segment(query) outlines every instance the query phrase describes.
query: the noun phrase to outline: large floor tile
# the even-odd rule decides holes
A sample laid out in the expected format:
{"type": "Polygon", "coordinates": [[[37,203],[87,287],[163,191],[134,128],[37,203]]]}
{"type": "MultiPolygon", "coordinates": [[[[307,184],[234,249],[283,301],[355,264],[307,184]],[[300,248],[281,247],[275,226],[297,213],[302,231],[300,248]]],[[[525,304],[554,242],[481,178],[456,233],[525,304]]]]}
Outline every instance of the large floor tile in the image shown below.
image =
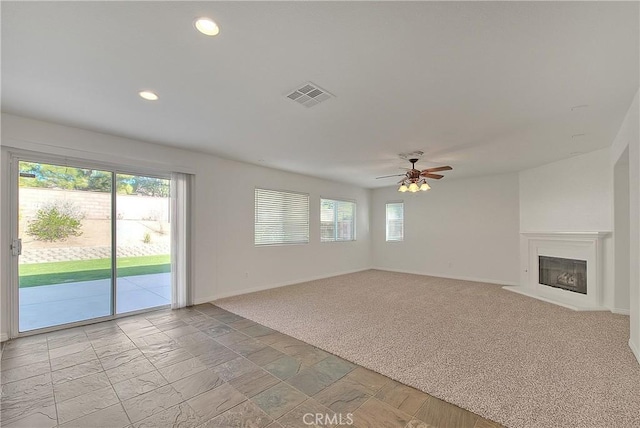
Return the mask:
{"type": "Polygon", "coordinates": [[[341,378],[354,369],[355,369],[356,365],[348,361],[338,357],[332,355],[312,366],[317,370],[328,375],[331,379],[336,380],[341,378]]]}
{"type": "Polygon", "coordinates": [[[146,358],[142,357],[140,358],[136,358],[131,361],[122,364],[112,369],[106,370],[107,375],[112,384],[118,383],[138,376],[156,370],[156,369],[146,358]]]}
{"type": "Polygon", "coordinates": [[[259,338],[263,336],[266,336],[275,332],[274,330],[262,325],[256,324],[249,327],[239,330],[243,333],[247,335],[255,338],[259,338]]]}
{"type": "Polygon", "coordinates": [[[166,379],[157,371],[152,371],[145,374],[120,382],[112,384],[120,400],[123,401],[156,389],[167,384],[166,379]]]}
{"type": "Polygon", "coordinates": [[[111,384],[107,376],[104,372],[100,372],[67,382],[54,385],[54,394],[57,402],[62,402],[76,397],[85,394],[98,390],[109,387],[111,384]]]}
{"type": "Polygon", "coordinates": [[[41,335],[7,341],[2,353],[2,361],[20,356],[31,355],[37,353],[48,353],[48,346],[46,336],[41,335]],[[40,340],[27,340],[34,338],[38,339],[40,340]],[[27,341],[23,342],[26,338],[27,341]]]}
{"type": "Polygon", "coordinates": [[[333,411],[315,400],[310,398],[277,420],[278,423],[284,428],[297,428],[301,427],[320,428],[335,427],[339,426],[338,422],[341,422],[343,426],[348,426],[351,420],[347,414],[337,414],[333,411]]]}
{"type": "Polygon", "coordinates": [[[209,368],[213,368],[219,365],[240,357],[238,354],[225,347],[220,348],[216,347],[210,350],[204,349],[201,347],[194,347],[192,346],[187,348],[193,355],[197,355],[198,359],[209,368]]]}
{"type": "Polygon", "coordinates": [[[31,364],[27,366],[23,366],[1,371],[0,374],[0,383],[3,384],[13,382],[48,373],[52,370],[49,361],[42,361],[40,362],[31,364]]]}
{"type": "Polygon", "coordinates": [[[110,354],[104,355],[99,358],[101,363],[105,370],[110,370],[138,360],[142,360],[145,359],[141,351],[135,347],[114,354],[110,354]]]}
{"type": "Polygon", "coordinates": [[[131,421],[135,423],[156,414],[164,411],[183,401],[177,391],[170,385],[166,385],[122,402],[125,410],[131,421]]]}
{"type": "Polygon", "coordinates": [[[181,379],[208,369],[198,358],[193,357],[187,360],[182,361],[172,365],[160,368],[158,370],[165,378],[168,382],[172,383],[181,379]]]}
{"type": "MultiPolygon", "coordinates": [[[[372,397],[353,413],[353,425],[358,428],[377,428],[381,427],[390,428],[404,428],[413,418],[409,415],[372,397]]],[[[462,428],[455,425],[451,425],[451,427],[462,428]]]]}
{"type": "Polygon", "coordinates": [[[251,401],[245,401],[203,424],[198,428],[262,428],[272,423],[273,419],[269,416],[251,401]]]}
{"type": "Polygon", "coordinates": [[[416,418],[425,422],[430,425],[437,426],[454,426],[462,428],[473,428],[478,419],[476,415],[468,411],[434,397],[429,397],[426,401],[420,408],[415,415],[416,418]]]}
{"type": "Polygon", "coordinates": [[[327,387],[336,380],[334,377],[326,373],[320,371],[312,367],[313,368],[308,368],[301,371],[296,375],[286,380],[286,382],[308,395],[313,396],[327,387]]]}
{"type": "Polygon", "coordinates": [[[270,347],[266,347],[253,353],[247,355],[246,358],[260,366],[264,366],[269,363],[278,359],[286,355],[270,347]]]}
{"type": "Polygon", "coordinates": [[[193,398],[188,401],[189,406],[194,409],[200,420],[207,421],[245,401],[247,398],[230,385],[225,383],[221,386],[212,390],[208,391],[193,398]]]}
{"type": "Polygon", "coordinates": [[[290,411],[306,400],[307,396],[289,385],[282,382],[270,388],[251,398],[252,403],[253,402],[272,418],[277,419],[290,411]]]}
{"type": "Polygon", "coordinates": [[[222,379],[225,381],[229,381],[252,371],[259,370],[259,366],[243,357],[238,357],[226,362],[209,368],[222,379]]]}
{"type": "Polygon", "coordinates": [[[0,371],[6,371],[8,370],[31,365],[35,363],[48,362],[49,358],[49,353],[46,351],[40,352],[23,355],[17,357],[4,359],[0,363],[0,371]]]}
{"type": "Polygon", "coordinates": [[[336,382],[313,397],[315,400],[334,411],[340,413],[346,413],[353,412],[371,397],[367,388],[352,380],[345,378],[336,382]]]}
{"type": "Polygon", "coordinates": [[[52,428],[57,426],[57,417],[55,405],[51,405],[51,406],[39,409],[35,412],[23,418],[10,420],[1,418],[2,426],[4,428],[52,428]]]}
{"type": "Polygon", "coordinates": [[[83,327],[77,327],[77,328],[66,330],[61,331],[63,332],[57,332],[47,335],[47,339],[48,347],[50,351],[65,346],[77,344],[90,341],[83,327]]]}
{"type": "Polygon", "coordinates": [[[78,364],[74,366],[51,372],[51,377],[54,384],[62,383],[74,380],[85,376],[104,371],[103,367],[99,360],[92,360],[85,363],[78,364]]]}
{"type": "Polygon", "coordinates": [[[219,336],[215,337],[216,341],[224,345],[229,345],[241,342],[250,339],[250,337],[240,332],[235,331],[219,336]]]}
{"type": "Polygon", "coordinates": [[[181,396],[183,401],[185,401],[210,390],[222,385],[224,381],[216,374],[209,370],[205,370],[181,379],[171,384],[174,388],[181,396]]]}
{"type": "Polygon", "coordinates": [[[46,384],[31,388],[28,394],[3,394],[0,404],[0,413],[3,423],[9,423],[16,420],[21,419],[36,413],[42,413],[51,416],[55,414],[55,402],[52,388],[50,384],[46,384]]]}
{"type": "Polygon", "coordinates": [[[429,398],[427,394],[407,386],[395,381],[391,381],[384,386],[375,396],[378,399],[402,411],[411,415],[415,415],[418,410],[429,398]]]}
{"type": "Polygon", "coordinates": [[[62,425],[60,425],[60,428],[123,428],[130,425],[130,421],[121,404],[118,403],[111,406],[79,418],[62,425]]]}
{"type": "Polygon", "coordinates": [[[244,374],[231,380],[229,383],[246,396],[251,397],[277,384],[279,380],[267,372],[259,368],[255,370],[244,374]]]}
{"type": "Polygon", "coordinates": [[[13,382],[4,384],[1,387],[1,400],[29,399],[28,398],[40,395],[53,393],[53,388],[51,374],[49,373],[46,373],[39,375],[13,382]]]}
{"type": "Polygon", "coordinates": [[[133,424],[133,428],[159,428],[163,427],[182,428],[188,428],[197,426],[200,420],[196,413],[188,404],[183,402],[167,409],[159,412],[147,418],[133,424]]]}
{"type": "Polygon", "coordinates": [[[253,353],[261,350],[267,348],[267,345],[255,339],[249,339],[239,342],[235,343],[231,343],[227,345],[228,348],[245,357],[253,353]]]}
{"type": "Polygon", "coordinates": [[[153,352],[146,352],[143,348],[143,352],[147,358],[156,368],[160,368],[170,366],[183,361],[193,358],[193,355],[184,349],[178,348],[162,352],[154,350],[153,352]]]}
{"type": "Polygon", "coordinates": [[[363,367],[356,367],[355,369],[345,376],[345,377],[358,383],[362,385],[367,388],[368,392],[373,395],[383,387],[390,379],[385,376],[375,372],[367,369],[363,367]]]}
{"type": "Polygon", "coordinates": [[[119,402],[117,395],[111,386],[90,392],[68,400],[56,403],[59,424],[63,424],[111,406],[119,402]]]}
{"type": "Polygon", "coordinates": [[[91,346],[79,352],[58,357],[54,358],[50,358],[50,362],[51,370],[54,371],[70,367],[75,365],[84,363],[98,358],[95,352],[91,346]]]}
{"type": "Polygon", "coordinates": [[[264,365],[263,368],[272,374],[280,379],[284,380],[294,376],[299,373],[302,368],[302,366],[300,362],[294,358],[286,355],[284,355],[273,361],[264,365]]]}

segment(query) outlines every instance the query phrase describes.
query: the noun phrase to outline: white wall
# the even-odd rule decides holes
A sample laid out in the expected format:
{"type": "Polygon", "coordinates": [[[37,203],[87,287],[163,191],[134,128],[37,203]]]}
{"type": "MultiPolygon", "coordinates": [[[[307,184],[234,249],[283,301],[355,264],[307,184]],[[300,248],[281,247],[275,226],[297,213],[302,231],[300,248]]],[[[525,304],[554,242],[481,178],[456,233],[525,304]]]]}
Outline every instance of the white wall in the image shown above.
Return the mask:
{"type": "MultiPolygon", "coordinates": [[[[610,155],[609,149],[603,149],[519,172],[520,186],[520,232],[580,232],[597,231],[601,232],[613,230],[613,169],[609,161],[610,155]]],[[[613,250],[613,240],[611,234],[603,239],[603,302],[604,306],[623,313],[628,312],[628,303],[620,307],[614,307],[613,250]]],[[[520,237],[520,284],[528,284],[528,251],[525,238],[520,237]]]]}
{"type": "Polygon", "coordinates": [[[520,172],[520,228],[521,232],[558,231],[568,232],[593,231],[612,231],[613,172],[609,159],[609,149],[603,149],[520,172]]]}
{"type": "Polygon", "coordinates": [[[630,336],[629,345],[640,363],[640,129],[640,122],[639,95],[637,92],[611,148],[610,164],[614,165],[624,156],[628,153],[629,163],[629,237],[629,250],[630,270],[629,275],[630,293],[630,336]]]}
{"type": "Polygon", "coordinates": [[[624,308],[629,309],[630,289],[630,220],[629,153],[628,148],[614,166],[614,231],[613,235],[614,243],[614,286],[613,306],[617,308],[624,308]]]}
{"type": "MultiPolygon", "coordinates": [[[[195,265],[194,301],[201,302],[224,296],[363,269],[370,268],[369,211],[370,191],[362,188],[227,160],[212,156],[10,115],[2,114],[2,171],[0,175],[1,212],[7,214],[9,210],[6,194],[9,170],[7,152],[13,147],[53,154],[142,168],[151,168],[195,173],[195,213],[193,261],[195,265]],[[253,240],[254,205],[254,190],[255,186],[310,193],[311,209],[311,243],[306,245],[255,248],[253,240]],[[357,241],[342,243],[319,243],[319,200],[320,196],[357,200],[357,241]]],[[[9,231],[8,215],[3,215],[0,226],[3,231],[0,241],[1,277],[1,333],[7,333],[7,319],[8,266],[5,262],[9,244],[9,231]]]]}
{"type": "Polygon", "coordinates": [[[518,174],[502,174],[461,180],[444,179],[440,182],[433,182],[430,192],[398,193],[396,187],[373,190],[372,202],[372,237],[374,266],[381,269],[394,270],[445,277],[449,277],[512,285],[518,283],[518,255],[519,236],[518,193],[518,174]],[[387,202],[402,200],[405,204],[405,233],[403,242],[385,242],[385,206],[387,202]]]}

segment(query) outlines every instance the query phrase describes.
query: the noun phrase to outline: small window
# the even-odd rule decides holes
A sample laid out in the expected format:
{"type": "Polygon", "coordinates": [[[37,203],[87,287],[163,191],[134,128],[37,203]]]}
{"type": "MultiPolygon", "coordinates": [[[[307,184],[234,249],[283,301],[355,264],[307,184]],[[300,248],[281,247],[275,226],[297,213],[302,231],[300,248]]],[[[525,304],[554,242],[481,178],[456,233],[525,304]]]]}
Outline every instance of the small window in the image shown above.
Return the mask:
{"type": "Polygon", "coordinates": [[[255,245],[303,244],[309,242],[309,195],[297,193],[261,189],[255,188],[255,245]]]}
{"type": "Polygon", "coordinates": [[[325,199],[321,199],[321,208],[320,212],[321,222],[321,242],[352,241],[356,240],[355,229],[356,205],[354,202],[325,199]]]}
{"type": "Polygon", "coordinates": [[[403,241],[404,231],[403,223],[404,217],[404,213],[403,202],[399,202],[395,203],[386,203],[386,241],[403,241]]]}

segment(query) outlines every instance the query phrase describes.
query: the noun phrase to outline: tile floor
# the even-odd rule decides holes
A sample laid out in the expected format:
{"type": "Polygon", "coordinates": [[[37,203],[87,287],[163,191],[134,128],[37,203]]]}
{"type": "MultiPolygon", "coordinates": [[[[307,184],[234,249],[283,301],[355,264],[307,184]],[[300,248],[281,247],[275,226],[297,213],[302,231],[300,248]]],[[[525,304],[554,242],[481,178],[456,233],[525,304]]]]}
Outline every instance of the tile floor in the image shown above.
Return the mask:
{"type": "MultiPolygon", "coordinates": [[[[103,280],[86,281],[35,287],[21,288],[19,297],[20,311],[19,327],[21,332],[111,315],[111,279],[103,280]]],[[[166,305],[171,303],[171,273],[152,274],[117,278],[117,313],[124,313],[166,305]]]]}
{"type": "Polygon", "coordinates": [[[1,393],[0,423],[4,428],[23,427],[110,427],[221,427],[317,427],[334,426],[420,428],[436,427],[475,428],[495,428],[499,425],[307,344],[209,304],[176,311],[164,310],[52,333],[22,338],[7,342],[3,345],[0,369],[1,393]]]}

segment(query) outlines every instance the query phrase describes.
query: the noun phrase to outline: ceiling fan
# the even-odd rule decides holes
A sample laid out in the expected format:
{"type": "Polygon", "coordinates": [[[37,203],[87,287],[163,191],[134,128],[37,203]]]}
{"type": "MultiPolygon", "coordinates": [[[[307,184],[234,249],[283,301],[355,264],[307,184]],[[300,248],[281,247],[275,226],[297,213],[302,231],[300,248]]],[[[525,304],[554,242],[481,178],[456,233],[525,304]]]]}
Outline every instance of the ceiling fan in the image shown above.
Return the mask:
{"type": "Polygon", "coordinates": [[[397,191],[402,192],[410,191],[409,192],[425,191],[430,190],[430,187],[426,180],[427,178],[434,179],[442,179],[444,176],[440,174],[435,174],[435,172],[446,171],[454,169],[450,166],[445,166],[423,169],[425,170],[419,170],[415,168],[415,164],[420,159],[416,157],[411,158],[407,159],[412,165],[411,169],[408,169],[406,173],[402,174],[398,174],[376,177],[378,179],[403,176],[404,178],[397,183],[401,185],[397,191]]]}

